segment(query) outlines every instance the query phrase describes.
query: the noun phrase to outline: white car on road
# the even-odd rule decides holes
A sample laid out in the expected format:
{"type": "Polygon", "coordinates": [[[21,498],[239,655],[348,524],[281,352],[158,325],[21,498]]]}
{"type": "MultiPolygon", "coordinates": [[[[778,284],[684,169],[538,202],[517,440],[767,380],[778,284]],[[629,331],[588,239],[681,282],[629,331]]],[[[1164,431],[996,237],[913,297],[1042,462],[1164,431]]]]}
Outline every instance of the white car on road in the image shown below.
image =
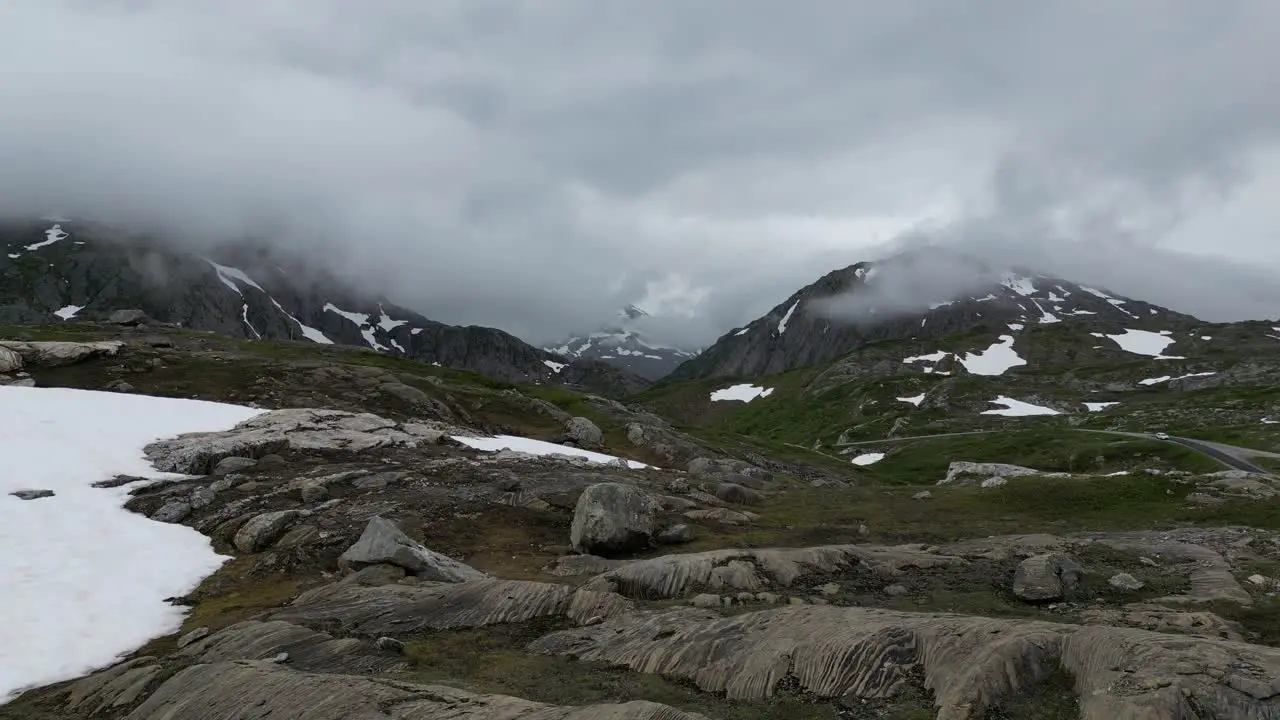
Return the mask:
{"type": "Polygon", "coordinates": [[[1170,438],[1166,433],[1160,432],[1154,435],[1155,438],[1162,440],[1167,440],[1170,438]]]}

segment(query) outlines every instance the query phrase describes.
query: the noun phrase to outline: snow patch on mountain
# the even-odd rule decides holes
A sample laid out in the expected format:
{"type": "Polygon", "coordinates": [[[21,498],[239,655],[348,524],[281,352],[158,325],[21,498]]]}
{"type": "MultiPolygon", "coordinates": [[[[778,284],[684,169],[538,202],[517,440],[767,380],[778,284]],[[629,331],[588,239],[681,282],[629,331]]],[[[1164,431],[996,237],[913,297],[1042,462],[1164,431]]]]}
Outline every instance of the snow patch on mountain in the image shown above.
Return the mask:
{"type": "Polygon", "coordinates": [[[313,327],[304,324],[296,317],[291,314],[272,297],[271,301],[276,308],[283,314],[299,326],[301,333],[305,338],[317,343],[331,345],[336,344],[319,330],[313,327]]]}
{"type": "Polygon", "coordinates": [[[1178,376],[1171,376],[1167,375],[1153,378],[1149,378],[1138,381],[1141,385],[1149,386],[1173,381],[1198,377],[1208,377],[1216,375],[1218,373],[1213,371],[1207,371],[1209,372],[1191,373],[1178,376]]]}
{"type": "Polygon", "coordinates": [[[55,224],[45,232],[45,240],[25,246],[25,250],[34,251],[53,244],[69,237],[69,234],[63,231],[60,224],[55,224]]]}
{"type": "Polygon", "coordinates": [[[1126,329],[1124,333],[1119,335],[1105,334],[1104,336],[1114,341],[1124,351],[1157,359],[1186,359],[1180,356],[1169,356],[1163,355],[1163,350],[1176,342],[1168,330],[1156,332],[1132,329],[1126,329]]]}
{"type": "Polygon", "coordinates": [[[1014,338],[1010,335],[1001,335],[999,341],[980,353],[967,353],[958,361],[972,374],[990,376],[996,376],[1001,375],[1012,367],[1027,365],[1026,360],[1020,357],[1013,349],[1014,338]]]}
{"type": "Polygon", "coordinates": [[[1061,415],[1059,411],[1049,408],[1028,403],[1004,396],[1000,396],[990,402],[997,405],[1003,405],[1003,408],[988,410],[980,413],[984,415],[994,415],[1015,417],[1061,415]]]}
{"type": "Polygon", "coordinates": [[[777,325],[777,331],[779,335],[785,333],[788,325],[795,311],[801,302],[798,299],[786,312],[777,325]]]}
{"type": "Polygon", "coordinates": [[[242,289],[235,281],[241,282],[262,292],[266,292],[263,288],[254,281],[245,273],[237,268],[224,266],[207,259],[205,260],[214,268],[221,282],[239,295],[243,295],[242,289]]]}
{"type": "Polygon", "coordinates": [[[342,310],[331,303],[326,303],[322,309],[327,312],[332,312],[341,316],[355,324],[368,345],[373,349],[381,351],[389,351],[390,349],[378,342],[373,325],[370,322],[368,314],[342,310]]]}
{"type": "Polygon", "coordinates": [[[568,364],[556,362],[551,360],[543,360],[543,363],[555,373],[560,373],[568,364]]]}
{"type": "Polygon", "coordinates": [[[400,326],[408,324],[408,321],[398,320],[392,320],[383,308],[379,305],[379,311],[380,315],[378,324],[384,331],[389,332],[400,326]]]}
{"type": "Polygon", "coordinates": [[[53,312],[53,314],[65,321],[73,318],[80,310],[85,309],[81,306],[73,305],[67,305],[53,312]]]}
{"type": "Polygon", "coordinates": [[[925,394],[922,393],[918,395],[909,397],[899,397],[895,399],[898,401],[911,404],[919,407],[925,398],[925,394]]]}
{"type": "Polygon", "coordinates": [[[767,397],[773,393],[773,388],[766,388],[745,383],[710,392],[710,400],[714,402],[721,401],[734,401],[749,402],[759,397],[767,397]]]}
{"type": "Polygon", "coordinates": [[[1085,402],[1083,403],[1090,412],[1099,412],[1104,411],[1108,408],[1120,404],[1117,402],[1085,402]]]}
{"type": "Polygon", "coordinates": [[[1007,272],[1002,275],[1000,282],[1001,285],[1021,295],[1029,297],[1033,295],[1037,292],[1034,282],[1031,278],[1007,272]]]}
{"type": "Polygon", "coordinates": [[[874,453],[866,453],[853,457],[850,461],[852,464],[860,466],[869,466],[882,460],[886,457],[884,453],[872,452],[874,453]]]}

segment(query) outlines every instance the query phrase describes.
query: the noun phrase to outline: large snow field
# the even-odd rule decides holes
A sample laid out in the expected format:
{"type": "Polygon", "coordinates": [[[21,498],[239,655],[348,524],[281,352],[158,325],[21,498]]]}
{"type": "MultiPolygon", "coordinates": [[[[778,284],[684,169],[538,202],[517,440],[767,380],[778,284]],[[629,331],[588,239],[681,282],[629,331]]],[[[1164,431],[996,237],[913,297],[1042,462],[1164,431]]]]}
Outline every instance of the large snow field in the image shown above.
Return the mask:
{"type": "Polygon", "coordinates": [[[74,678],[106,665],[154,638],[178,630],[186,610],[163,599],[187,594],[227,559],[214,553],[208,538],[185,526],[157,522],[123,509],[129,488],[99,489],[91,484],[122,474],[161,479],[183,477],[154,471],[141,450],[152,441],[190,432],[223,430],[263,412],[252,408],[199,401],[55,388],[0,387],[0,618],[0,705],[23,689],[74,678]],[[26,489],[54,491],[53,496],[24,501],[9,493],[26,489]]]}

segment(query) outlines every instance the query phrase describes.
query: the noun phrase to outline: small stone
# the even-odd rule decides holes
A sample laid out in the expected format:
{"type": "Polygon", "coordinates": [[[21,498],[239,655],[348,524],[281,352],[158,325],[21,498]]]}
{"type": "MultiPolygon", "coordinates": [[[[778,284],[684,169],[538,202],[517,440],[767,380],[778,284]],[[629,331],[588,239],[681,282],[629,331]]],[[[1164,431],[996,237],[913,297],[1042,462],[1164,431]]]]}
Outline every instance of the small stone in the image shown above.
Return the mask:
{"type": "Polygon", "coordinates": [[[278,664],[287,662],[291,658],[287,652],[281,652],[269,660],[270,662],[278,664]]]}
{"type": "Polygon", "coordinates": [[[406,645],[403,641],[389,637],[379,637],[374,644],[377,649],[386,651],[401,652],[405,649],[406,645]]]}
{"type": "Polygon", "coordinates": [[[806,600],[801,597],[792,597],[787,601],[792,605],[802,605],[806,604],[806,600]]]}
{"type": "Polygon", "coordinates": [[[719,607],[721,602],[719,595],[703,593],[697,595],[690,600],[690,604],[695,607],[706,608],[712,608],[719,607]]]}
{"type": "Polygon", "coordinates": [[[56,496],[53,491],[45,489],[25,489],[12,492],[9,494],[23,500],[32,500],[56,496]]]}
{"type": "Polygon", "coordinates": [[[596,615],[598,616],[593,616],[583,623],[584,626],[592,626],[604,623],[604,617],[596,615]]]}
{"type": "Polygon", "coordinates": [[[718,498],[726,502],[737,504],[757,504],[763,501],[764,497],[760,492],[734,483],[722,483],[716,486],[714,494],[718,498]]]}
{"type": "Polygon", "coordinates": [[[149,319],[145,312],[139,309],[121,309],[113,312],[107,317],[107,322],[119,325],[134,326],[146,323],[149,319]]]}
{"type": "Polygon", "coordinates": [[[176,647],[181,649],[208,636],[211,632],[208,627],[199,627],[183,635],[177,640],[176,647]]]}
{"type": "Polygon", "coordinates": [[[287,464],[285,458],[277,454],[268,454],[257,460],[257,469],[274,469],[282,467],[287,464]]]}
{"type": "Polygon", "coordinates": [[[1264,587],[1269,584],[1269,580],[1264,576],[1260,574],[1253,574],[1246,579],[1253,585],[1264,587]]]}
{"type": "Polygon", "coordinates": [[[755,594],[748,592],[741,592],[736,595],[736,599],[741,603],[752,602],[755,598],[755,594]]]}
{"type": "Polygon", "coordinates": [[[884,593],[892,597],[899,597],[907,595],[910,592],[906,586],[899,584],[893,584],[884,588],[884,593]]]}
{"type": "Polygon", "coordinates": [[[215,493],[223,492],[234,487],[243,480],[243,476],[233,475],[229,475],[210,484],[209,489],[215,493]]]}
{"type": "Polygon", "coordinates": [[[670,545],[681,544],[692,542],[695,538],[695,532],[689,525],[683,524],[677,524],[664,529],[659,532],[656,538],[658,543],[670,545]]]}
{"type": "Polygon", "coordinates": [[[301,489],[301,500],[305,503],[314,503],[321,502],[329,497],[329,489],[320,483],[304,485],[301,489]]]}
{"type": "Polygon", "coordinates": [[[931,491],[926,490],[917,493],[913,495],[913,499],[920,500],[931,499],[933,496],[931,491]]]}
{"type": "Polygon", "coordinates": [[[781,598],[777,594],[768,592],[760,592],[755,595],[756,600],[769,604],[777,604],[781,598]]]}
{"type": "Polygon", "coordinates": [[[1145,556],[1140,556],[1138,559],[1141,564],[1151,567],[1158,567],[1159,563],[1153,559],[1145,556]]]}
{"type": "Polygon", "coordinates": [[[156,512],[151,515],[151,519],[161,522],[172,523],[177,523],[189,516],[193,509],[191,504],[185,501],[179,500],[171,500],[159,508],[156,512]]]}
{"type": "Polygon", "coordinates": [[[256,465],[257,461],[251,458],[234,456],[224,458],[217,463],[214,467],[211,474],[221,476],[247,469],[256,465]]]}
{"type": "Polygon", "coordinates": [[[215,498],[216,493],[209,487],[203,487],[197,489],[191,494],[189,502],[193,509],[202,509],[212,504],[215,498]]]}
{"type": "Polygon", "coordinates": [[[841,586],[836,583],[829,583],[822,586],[819,589],[822,595],[829,596],[838,595],[841,591],[841,586]]]}
{"type": "Polygon", "coordinates": [[[810,603],[814,605],[828,605],[831,603],[828,599],[820,597],[813,597],[809,599],[810,603]]]}
{"type": "Polygon", "coordinates": [[[1144,583],[1128,573],[1119,573],[1114,575],[1108,580],[1108,584],[1118,589],[1130,591],[1138,590],[1144,587],[1144,583]]]}
{"type": "Polygon", "coordinates": [[[721,598],[721,602],[724,607],[731,607],[733,603],[734,599],[729,596],[724,596],[721,598]]]}

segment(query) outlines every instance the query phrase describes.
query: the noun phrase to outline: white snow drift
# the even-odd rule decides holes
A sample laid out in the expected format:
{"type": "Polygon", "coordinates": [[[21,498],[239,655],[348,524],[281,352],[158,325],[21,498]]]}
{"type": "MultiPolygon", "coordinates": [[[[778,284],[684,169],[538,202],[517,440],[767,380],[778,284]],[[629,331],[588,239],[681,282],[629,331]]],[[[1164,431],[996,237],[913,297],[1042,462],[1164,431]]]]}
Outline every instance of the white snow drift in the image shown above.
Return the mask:
{"type": "Polygon", "coordinates": [[[851,458],[851,463],[860,466],[868,466],[876,463],[884,459],[885,455],[884,453],[865,453],[851,458]]]}
{"type": "Polygon", "coordinates": [[[1176,342],[1169,331],[1155,332],[1131,329],[1126,329],[1124,334],[1105,336],[1117,343],[1122,350],[1132,353],[1151,357],[1157,359],[1186,359],[1179,356],[1169,356],[1163,355],[1163,351],[1169,346],[1176,342]]]}
{"type": "Polygon", "coordinates": [[[711,392],[710,401],[734,401],[749,402],[758,397],[767,397],[772,394],[774,388],[765,388],[749,384],[739,384],[711,392]]]}
{"type": "MultiPolygon", "coordinates": [[[[1027,361],[1019,356],[1013,348],[1014,340],[1013,335],[1001,335],[997,341],[981,352],[975,353],[966,353],[962,356],[955,356],[968,372],[975,375],[998,376],[1003,374],[1012,367],[1026,365],[1027,361]]],[[[903,362],[908,364],[923,363],[935,364],[953,355],[946,351],[940,350],[930,354],[904,358],[903,362]]],[[[924,371],[931,374],[936,369],[932,367],[926,367],[924,371]]]]}
{"type": "Polygon", "coordinates": [[[0,387],[0,554],[0,609],[6,622],[0,625],[0,704],[24,688],[70,679],[111,663],[121,655],[179,627],[185,611],[163,599],[187,594],[227,559],[214,553],[207,538],[184,526],[153,521],[122,508],[129,489],[98,489],[91,484],[123,474],[155,478],[182,477],[155,471],[143,456],[142,447],[156,440],[189,432],[225,430],[262,412],[256,409],[208,402],[67,389],[0,387]],[[24,489],[54,491],[54,496],[24,501],[9,494],[24,489]]]}
{"type": "Polygon", "coordinates": [[[990,376],[997,376],[1001,375],[1010,368],[1027,364],[1026,360],[1020,357],[1013,349],[1014,337],[1010,335],[1002,335],[998,341],[979,354],[967,353],[958,360],[970,374],[990,376]]]}
{"type": "Polygon", "coordinates": [[[997,415],[1013,417],[1052,415],[1060,415],[1060,412],[1047,407],[1039,406],[1000,395],[997,399],[989,401],[993,404],[1006,406],[1002,408],[984,411],[980,414],[989,415],[997,415]]]}
{"type": "MultiPolygon", "coordinates": [[[[478,450],[494,452],[502,450],[507,450],[536,456],[563,455],[583,457],[593,462],[604,463],[613,463],[619,459],[615,456],[523,437],[506,435],[499,435],[491,437],[452,436],[454,440],[478,450]]],[[[627,465],[633,469],[647,468],[646,464],[627,459],[627,465]]]]}

